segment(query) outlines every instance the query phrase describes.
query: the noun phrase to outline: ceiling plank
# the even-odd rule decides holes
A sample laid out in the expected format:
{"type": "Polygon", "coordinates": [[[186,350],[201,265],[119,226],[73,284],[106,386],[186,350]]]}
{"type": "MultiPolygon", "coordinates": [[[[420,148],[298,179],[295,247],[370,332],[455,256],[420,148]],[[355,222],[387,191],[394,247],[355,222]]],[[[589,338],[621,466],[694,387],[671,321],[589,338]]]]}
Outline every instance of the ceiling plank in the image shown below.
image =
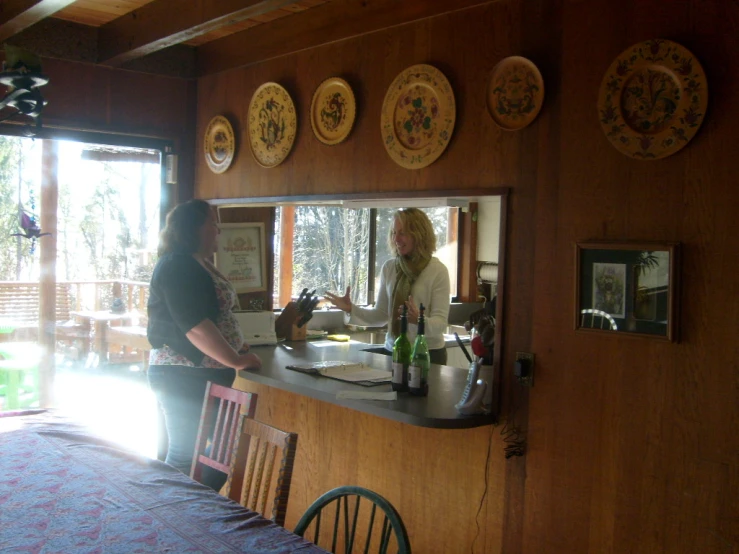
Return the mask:
{"type": "Polygon", "coordinates": [[[0,4],[0,42],[4,41],[49,16],[73,3],[76,0],[3,0],[0,4]]]}
{"type": "Polygon", "coordinates": [[[180,0],[155,0],[100,27],[98,47],[99,63],[116,66],[173,45],[181,43],[228,25],[278,9],[295,2],[292,0],[220,0],[216,2],[205,0],[191,0],[187,2],[180,0]]]}
{"type": "Polygon", "coordinates": [[[302,50],[380,30],[386,28],[483,4],[492,3],[496,0],[385,0],[335,0],[301,13],[298,20],[286,18],[218,39],[197,47],[198,76],[219,72],[230,68],[244,66],[302,50]]]}

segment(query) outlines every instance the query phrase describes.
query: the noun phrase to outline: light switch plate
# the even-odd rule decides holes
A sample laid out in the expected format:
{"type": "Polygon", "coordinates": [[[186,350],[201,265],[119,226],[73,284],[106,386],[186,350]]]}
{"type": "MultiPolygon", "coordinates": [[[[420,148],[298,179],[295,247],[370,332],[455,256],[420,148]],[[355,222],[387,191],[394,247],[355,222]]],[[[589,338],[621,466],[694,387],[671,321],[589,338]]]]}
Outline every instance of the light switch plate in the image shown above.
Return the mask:
{"type": "Polygon", "coordinates": [[[515,367],[514,370],[514,374],[519,384],[526,387],[533,387],[535,355],[532,353],[516,352],[516,364],[521,363],[524,365],[527,370],[525,376],[520,376],[516,374],[515,367]]]}

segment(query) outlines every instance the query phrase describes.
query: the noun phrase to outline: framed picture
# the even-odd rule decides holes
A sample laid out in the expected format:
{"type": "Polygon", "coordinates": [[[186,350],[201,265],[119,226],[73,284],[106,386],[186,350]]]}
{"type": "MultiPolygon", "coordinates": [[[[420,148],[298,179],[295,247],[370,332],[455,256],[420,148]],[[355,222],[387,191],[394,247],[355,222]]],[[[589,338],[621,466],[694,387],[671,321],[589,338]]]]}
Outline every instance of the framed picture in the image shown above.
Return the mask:
{"type": "Polygon", "coordinates": [[[218,246],[215,256],[215,264],[218,270],[229,279],[238,293],[265,291],[267,287],[265,242],[265,228],[263,223],[231,223],[229,224],[220,224],[220,233],[217,240],[218,246]]]}
{"type": "Polygon", "coordinates": [[[680,249],[678,243],[632,242],[589,242],[576,244],[575,330],[630,334],[658,338],[674,342],[678,342],[678,273],[680,249]]]}

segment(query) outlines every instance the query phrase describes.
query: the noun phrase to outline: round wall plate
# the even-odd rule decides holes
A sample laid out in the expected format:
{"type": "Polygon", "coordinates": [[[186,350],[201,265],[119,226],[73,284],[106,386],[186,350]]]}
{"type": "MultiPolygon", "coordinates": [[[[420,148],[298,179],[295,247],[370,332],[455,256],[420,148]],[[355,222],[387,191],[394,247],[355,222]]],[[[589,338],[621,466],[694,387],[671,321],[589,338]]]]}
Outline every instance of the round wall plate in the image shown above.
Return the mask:
{"type": "Polygon", "coordinates": [[[347,138],[351,131],[356,115],[356,105],[353,91],[347,82],[337,77],[327,79],[321,83],[314,93],[311,105],[311,115],[310,120],[313,131],[318,140],[328,145],[338,144],[347,138]]]}
{"type": "Polygon", "coordinates": [[[659,159],[675,153],[684,147],[696,134],[705,117],[708,99],[708,89],[705,73],[696,57],[682,46],[672,41],[656,39],[636,44],[625,51],[615,59],[604,76],[600,89],[597,106],[599,121],[606,136],[614,147],[629,157],[644,160],[659,159]]]}
{"type": "Polygon", "coordinates": [[[445,75],[433,66],[421,64],[407,68],[397,76],[388,89],[383,104],[381,116],[381,129],[383,142],[388,153],[393,160],[404,168],[417,169],[430,165],[444,152],[452,136],[456,117],[456,108],[454,94],[450,84],[445,75]]]}
{"type": "Polygon", "coordinates": [[[513,131],[522,129],[530,124],[537,116],[542,106],[544,99],[544,84],[542,76],[535,64],[526,58],[519,56],[510,56],[502,60],[496,65],[491,73],[487,91],[487,104],[489,113],[496,124],[503,129],[513,131]]]}
{"type": "Polygon", "coordinates": [[[204,142],[205,159],[208,166],[214,173],[219,174],[225,172],[230,166],[235,153],[235,141],[233,129],[228,120],[223,116],[218,115],[211,119],[205,131],[204,142]]]}
{"type": "Polygon", "coordinates": [[[284,161],[291,151],[295,139],[297,128],[297,118],[294,104],[288,93],[280,84],[269,82],[260,86],[253,95],[249,107],[247,119],[247,128],[250,147],[253,155],[258,164],[266,168],[275,167],[284,161]]]}

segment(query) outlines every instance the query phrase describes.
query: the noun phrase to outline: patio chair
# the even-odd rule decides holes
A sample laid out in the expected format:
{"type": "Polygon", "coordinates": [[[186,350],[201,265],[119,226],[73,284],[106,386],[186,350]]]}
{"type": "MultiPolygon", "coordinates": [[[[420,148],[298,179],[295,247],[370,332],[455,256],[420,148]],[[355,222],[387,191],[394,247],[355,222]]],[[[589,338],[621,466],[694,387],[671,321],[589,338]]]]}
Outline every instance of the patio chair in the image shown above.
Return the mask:
{"type": "Polygon", "coordinates": [[[319,497],[306,511],[294,529],[295,534],[304,537],[309,528],[312,528],[313,543],[332,552],[351,552],[354,546],[364,546],[363,551],[368,552],[410,554],[411,550],[409,539],[400,515],[388,501],[377,493],[358,486],[343,486],[332,490],[319,497]],[[324,512],[326,517],[324,526],[321,525],[324,512]],[[329,508],[333,503],[334,509],[329,508]]]}
{"type": "Polygon", "coordinates": [[[257,398],[257,394],[241,391],[209,382],[206,388],[204,400],[192,463],[190,477],[199,482],[203,482],[203,473],[205,468],[211,468],[226,475],[230,474],[235,441],[240,436],[244,419],[242,414],[247,418],[253,418],[255,413],[257,398]]]}
{"type": "Polygon", "coordinates": [[[229,498],[273,521],[279,525],[284,526],[298,436],[296,433],[285,432],[264,423],[242,416],[243,429],[235,447],[235,453],[227,486],[227,494],[229,498]],[[266,513],[269,498],[273,499],[271,514],[266,513]]]}
{"type": "Polygon", "coordinates": [[[41,351],[35,343],[20,343],[0,342],[0,410],[11,410],[39,406],[39,363],[41,351]]]}

